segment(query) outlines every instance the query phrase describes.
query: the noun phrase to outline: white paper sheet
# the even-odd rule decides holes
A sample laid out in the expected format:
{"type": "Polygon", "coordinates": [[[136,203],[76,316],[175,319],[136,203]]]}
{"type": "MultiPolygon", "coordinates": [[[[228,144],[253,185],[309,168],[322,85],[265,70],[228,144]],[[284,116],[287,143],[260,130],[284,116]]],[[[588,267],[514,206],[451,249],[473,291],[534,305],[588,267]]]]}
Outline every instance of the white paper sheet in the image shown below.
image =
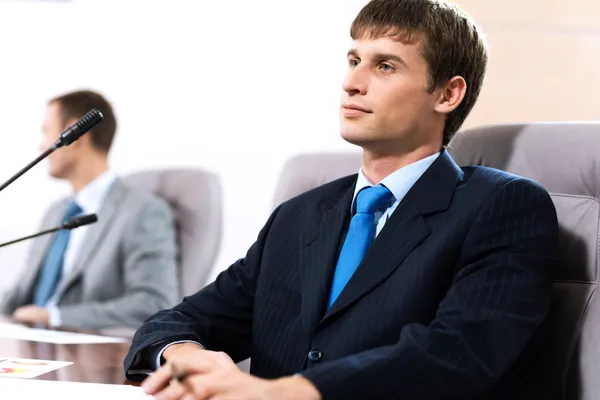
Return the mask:
{"type": "MultiPolygon", "coordinates": [[[[16,358],[4,358],[0,357],[0,378],[34,378],[44,374],[72,364],[71,362],[67,362],[43,360],[16,358]]],[[[0,381],[0,388],[2,384],[0,381]]]]}
{"type": "Polygon", "coordinates": [[[83,344],[106,343],[125,343],[128,339],[122,338],[85,334],[57,331],[32,328],[14,324],[4,323],[0,323],[0,337],[14,339],[38,342],[61,344],[83,344]]]}
{"type": "Polygon", "coordinates": [[[51,381],[35,380],[29,380],[10,378],[0,380],[1,399],[37,400],[46,399],[75,400],[145,400],[154,399],[154,397],[146,395],[141,388],[137,387],[122,385],[111,385],[84,383],[78,383],[51,381]]]}

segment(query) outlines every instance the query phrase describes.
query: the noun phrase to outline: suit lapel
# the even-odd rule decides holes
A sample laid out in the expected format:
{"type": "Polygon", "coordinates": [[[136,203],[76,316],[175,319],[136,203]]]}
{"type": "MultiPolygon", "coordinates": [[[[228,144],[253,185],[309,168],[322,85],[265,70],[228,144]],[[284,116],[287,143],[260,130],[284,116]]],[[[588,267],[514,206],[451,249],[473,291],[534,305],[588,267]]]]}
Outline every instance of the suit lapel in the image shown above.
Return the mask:
{"type": "Polygon", "coordinates": [[[324,313],[330,289],[331,280],[340,245],[340,236],[345,222],[349,217],[351,202],[357,175],[344,179],[333,195],[317,207],[309,211],[305,219],[309,225],[304,231],[301,243],[299,259],[302,289],[302,316],[306,331],[310,333],[314,331],[324,313]]]}
{"type": "MultiPolygon", "coordinates": [[[[30,253],[23,276],[19,279],[18,298],[17,304],[22,305],[30,302],[38,274],[44,260],[49,247],[54,237],[54,233],[49,235],[45,235],[35,239],[30,249],[30,253]]],[[[67,201],[61,201],[49,210],[41,225],[41,230],[50,229],[59,226],[66,209],[67,201]]]]}
{"type": "Polygon", "coordinates": [[[108,232],[111,222],[125,192],[125,187],[118,178],[112,185],[108,192],[98,213],[98,222],[90,226],[83,243],[70,274],[66,279],[64,284],[59,289],[59,299],[72,283],[80,276],[85,267],[89,262],[91,257],[98,248],[103,236],[108,232]]]}
{"type": "Polygon", "coordinates": [[[429,235],[430,231],[425,219],[426,215],[445,210],[449,207],[455,189],[462,176],[462,171],[444,150],[438,158],[415,184],[400,203],[370,248],[356,271],[336,301],[323,319],[322,323],[341,311],[365,295],[386,279],[403,261],[412,250],[417,246],[429,235]]]}

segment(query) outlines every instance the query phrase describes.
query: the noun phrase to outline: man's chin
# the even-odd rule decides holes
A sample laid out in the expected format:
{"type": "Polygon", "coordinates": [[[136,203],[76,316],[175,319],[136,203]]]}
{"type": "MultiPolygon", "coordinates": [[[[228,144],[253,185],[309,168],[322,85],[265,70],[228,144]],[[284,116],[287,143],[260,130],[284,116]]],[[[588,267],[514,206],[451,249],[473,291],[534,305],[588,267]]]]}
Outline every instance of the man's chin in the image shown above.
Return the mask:
{"type": "Polygon", "coordinates": [[[49,176],[52,178],[57,179],[63,179],[65,178],[64,173],[61,172],[63,171],[54,171],[50,170],[49,172],[49,176]]]}
{"type": "Polygon", "coordinates": [[[369,143],[372,142],[372,138],[365,134],[361,132],[346,132],[342,131],[341,136],[345,141],[356,146],[363,147],[369,143]]]}

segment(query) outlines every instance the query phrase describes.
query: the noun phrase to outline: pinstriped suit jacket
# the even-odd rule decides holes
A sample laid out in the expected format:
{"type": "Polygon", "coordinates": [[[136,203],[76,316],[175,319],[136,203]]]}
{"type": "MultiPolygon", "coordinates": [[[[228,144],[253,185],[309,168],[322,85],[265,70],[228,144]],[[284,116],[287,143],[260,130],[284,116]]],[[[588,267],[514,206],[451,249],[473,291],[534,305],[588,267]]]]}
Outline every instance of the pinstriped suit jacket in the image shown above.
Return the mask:
{"type": "MultiPolygon", "coordinates": [[[[246,256],[219,275],[215,282],[170,310],[158,313],[139,328],[125,362],[125,371],[147,367],[145,354],[170,341],[186,339],[198,340],[209,349],[225,351],[236,361],[252,356],[251,373],[268,379],[300,372],[317,386],[324,399],[459,399],[530,398],[536,383],[536,357],[543,343],[541,328],[551,301],[553,267],[557,258],[558,227],[555,209],[547,192],[533,181],[481,166],[459,168],[445,150],[399,204],[332,308],[326,313],[327,298],[342,239],[349,223],[349,212],[356,175],[340,179],[285,202],[273,213],[246,256]]],[[[142,378],[128,373],[130,379],[142,378]]]]}

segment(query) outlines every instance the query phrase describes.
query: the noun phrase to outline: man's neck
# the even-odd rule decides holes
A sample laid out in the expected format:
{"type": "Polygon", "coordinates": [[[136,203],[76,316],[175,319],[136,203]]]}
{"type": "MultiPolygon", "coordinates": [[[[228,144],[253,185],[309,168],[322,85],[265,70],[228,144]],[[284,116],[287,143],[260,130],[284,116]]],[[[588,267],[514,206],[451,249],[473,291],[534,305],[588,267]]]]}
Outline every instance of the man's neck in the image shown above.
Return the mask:
{"type": "Polygon", "coordinates": [[[384,154],[372,152],[366,149],[363,151],[362,164],[362,170],[364,175],[371,184],[375,185],[394,172],[406,166],[428,157],[440,151],[440,147],[432,146],[422,147],[410,152],[399,154],[384,154]]]}
{"type": "Polygon", "coordinates": [[[98,163],[86,165],[86,168],[78,170],[73,176],[68,179],[73,189],[74,194],[80,191],[90,183],[108,170],[108,166],[106,162],[98,162],[98,163]]]}

